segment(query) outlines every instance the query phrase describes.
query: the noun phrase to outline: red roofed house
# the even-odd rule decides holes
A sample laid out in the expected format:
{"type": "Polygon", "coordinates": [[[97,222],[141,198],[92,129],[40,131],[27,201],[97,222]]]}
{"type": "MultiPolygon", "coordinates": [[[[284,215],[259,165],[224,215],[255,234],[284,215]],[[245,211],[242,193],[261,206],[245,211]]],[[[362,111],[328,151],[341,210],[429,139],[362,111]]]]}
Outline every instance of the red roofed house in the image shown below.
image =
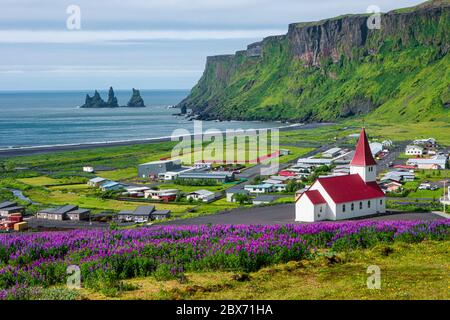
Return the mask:
{"type": "Polygon", "coordinates": [[[376,163],[373,157],[364,127],[361,132],[354,156],[350,164],[350,174],[346,175],[327,177],[317,179],[310,188],[299,197],[296,202],[296,221],[311,222],[325,220],[339,220],[352,218],[386,212],[386,205],[385,194],[378,185],[376,181],[376,163]]]}

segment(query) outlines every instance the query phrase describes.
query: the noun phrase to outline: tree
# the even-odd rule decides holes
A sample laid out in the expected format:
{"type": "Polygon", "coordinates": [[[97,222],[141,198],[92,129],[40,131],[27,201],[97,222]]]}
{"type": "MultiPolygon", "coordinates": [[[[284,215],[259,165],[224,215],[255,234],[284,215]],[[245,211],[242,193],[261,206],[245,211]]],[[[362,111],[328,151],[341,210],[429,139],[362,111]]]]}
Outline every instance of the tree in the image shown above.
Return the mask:
{"type": "Polygon", "coordinates": [[[246,203],[250,203],[251,200],[248,194],[242,193],[235,193],[237,194],[233,194],[232,199],[233,200],[237,202],[241,205],[245,204],[246,203]]]}
{"type": "Polygon", "coordinates": [[[289,192],[296,192],[296,191],[301,189],[305,187],[305,185],[301,182],[294,181],[290,181],[286,186],[286,191],[289,192]]]}

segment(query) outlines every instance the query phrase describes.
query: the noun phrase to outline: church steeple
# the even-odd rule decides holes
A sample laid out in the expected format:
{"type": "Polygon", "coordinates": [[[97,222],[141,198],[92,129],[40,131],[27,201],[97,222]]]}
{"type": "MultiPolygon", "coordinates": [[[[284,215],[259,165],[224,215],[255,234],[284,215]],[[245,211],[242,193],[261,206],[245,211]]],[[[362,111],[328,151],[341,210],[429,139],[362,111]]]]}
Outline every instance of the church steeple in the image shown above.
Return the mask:
{"type": "Polygon", "coordinates": [[[376,181],[376,162],[373,157],[364,127],[363,127],[361,131],[359,139],[356,147],[355,154],[350,164],[350,174],[359,174],[365,182],[369,182],[376,181]]]}

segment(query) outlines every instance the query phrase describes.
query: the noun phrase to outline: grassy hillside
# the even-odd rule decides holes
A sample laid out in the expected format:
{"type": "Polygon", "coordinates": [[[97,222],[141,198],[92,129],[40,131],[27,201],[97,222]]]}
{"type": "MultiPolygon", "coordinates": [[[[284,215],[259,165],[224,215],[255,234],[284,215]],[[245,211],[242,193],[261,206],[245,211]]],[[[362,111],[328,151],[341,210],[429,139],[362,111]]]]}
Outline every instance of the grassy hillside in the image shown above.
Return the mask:
{"type": "Polygon", "coordinates": [[[450,0],[429,2],[425,5],[389,13],[382,16],[382,30],[368,30],[365,24],[367,17],[363,15],[345,16],[313,23],[291,25],[287,36],[268,37],[260,43],[260,54],[249,54],[250,50],[238,52],[234,55],[209,57],[204,74],[189,96],[179,105],[191,108],[203,118],[309,121],[326,121],[357,116],[369,113],[371,118],[399,121],[450,121],[450,68],[448,27],[450,23],[450,0]]]}
{"type": "Polygon", "coordinates": [[[82,290],[81,295],[86,299],[211,299],[217,300],[228,299],[341,299],[349,300],[356,299],[370,300],[383,299],[449,299],[448,282],[448,241],[446,242],[426,242],[418,244],[397,243],[391,246],[380,245],[368,250],[358,250],[339,254],[334,261],[322,255],[310,261],[292,262],[268,267],[249,274],[248,278],[238,277],[234,272],[208,272],[187,274],[187,283],[180,283],[176,280],[159,281],[152,277],[127,280],[126,285],[133,289],[115,297],[108,296],[91,290],[82,290]],[[378,265],[381,270],[381,290],[368,290],[366,284],[368,275],[366,271],[369,265],[378,265]]]}

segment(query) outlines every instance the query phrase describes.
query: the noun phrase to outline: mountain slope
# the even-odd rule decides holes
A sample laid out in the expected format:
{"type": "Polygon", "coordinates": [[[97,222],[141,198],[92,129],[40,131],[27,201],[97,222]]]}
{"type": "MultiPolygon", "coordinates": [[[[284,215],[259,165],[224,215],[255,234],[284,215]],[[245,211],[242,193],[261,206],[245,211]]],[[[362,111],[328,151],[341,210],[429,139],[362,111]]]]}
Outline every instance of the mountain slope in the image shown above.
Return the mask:
{"type": "Polygon", "coordinates": [[[290,24],[287,35],[269,37],[233,55],[208,57],[204,73],[188,97],[177,106],[191,108],[204,119],[280,120],[301,121],[327,121],[370,113],[370,117],[392,120],[402,119],[412,121],[450,119],[450,68],[449,53],[450,0],[429,1],[416,7],[397,10],[381,15],[381,30],[369,30],[367,26],[368,15],[349,15],[316,22],[290,24]]]}

